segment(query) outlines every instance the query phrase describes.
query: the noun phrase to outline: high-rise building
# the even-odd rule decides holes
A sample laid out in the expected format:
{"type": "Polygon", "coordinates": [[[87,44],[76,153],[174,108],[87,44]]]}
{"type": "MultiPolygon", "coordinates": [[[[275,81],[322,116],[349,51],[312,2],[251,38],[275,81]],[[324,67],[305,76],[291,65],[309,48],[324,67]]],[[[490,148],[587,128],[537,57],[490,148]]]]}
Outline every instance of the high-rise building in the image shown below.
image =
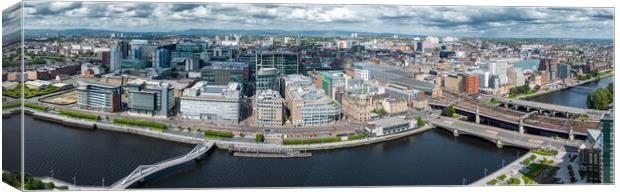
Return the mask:
{"type": "Polygon", "coordinates": [[[109,71],[113,72],[117,71],[121,69],[121,65],[122,55],[123,55],[122,50],[120,46],[115,44],[111,46],[110,55],[110,67],[109,71]]]}
{"type": "Polygon", "coordinates": [[[601,158],[602,168],[602,180],[601,178],[602,183],[610,183],[608,184],[614,183],[614,152],[615,154],[614,145],[614,112],[611,108],[607,113],[603,114],[600,120],[601,122],[602,146],[602,154],[601,158]]]}
{"type": "Polygon", "coordinates": [[[170,56],[170,52],[168,49],[162,48],[158,48],[153,55],[152,62],[153,60],[153,67],[158,68],[156,69],[161,69],[170,67],[170,60],[171,60],[170,56]]]}
{"type": "Polygon", "coordinates": [[[261,52],[256,54],[256,70],[260,70],[262,68],[274,68],[278,69],[281,75],[298,74],[300,73],[300,63],[298,53],[286,51],[278,51],[274,52],[261,52]]]}
{"type": "Polygon", "coordinates": [[[182,98],[180,96],[180,114],[182,118],[187,119],[215,120],[222,121],[239,122],[241,114],[240,113],[240,99],[241,85],[238,83],[232,82],[227,85],[207,85],[208,82],[204,81],[200,81],[190,88],[184,89],[182,98]]]}
{"type": "Polygon", "coordinates": [[[152,116],[160,116],[167,117],[173,115],[175,104],[174,90],[171,85],[166,83],[146,81],[137,79],[127,83],[126,87],[128,95],[127,107],[130,114],[138,114],[152,116]]]}
{"type": "Polygon", "coordinates": [[[94,82],[78,81],[77,93],[78,91],[77,105],[79,108],[98,111],[113,112],[120,111],[121,107],[121,87],[117,85],[112,85],[94,82]]]}
{"type": "Polygon", "coordinates": [[[261,68],[256,74],[256,91],[270,89],[275,90],[279,90],[280,86],[279,70],[275,68],[261,68]]]}
{"type": "Polygon", "coordinates": [[[256,123],[259,125],[265,125],[272,126],[283,125],[285,121],[284,108],[284,104],[283,99],[278,92],[271,89],[264,90],[258,91],[254,107],[254,111],[256,112],[256,123]]]}
{"type": "Polygon", "coordinates": [[[562,79],[567,79],[571,77],[570,66],[571,65],[565,64],[558,64],[557,67],[557,78],[562,79]]]}

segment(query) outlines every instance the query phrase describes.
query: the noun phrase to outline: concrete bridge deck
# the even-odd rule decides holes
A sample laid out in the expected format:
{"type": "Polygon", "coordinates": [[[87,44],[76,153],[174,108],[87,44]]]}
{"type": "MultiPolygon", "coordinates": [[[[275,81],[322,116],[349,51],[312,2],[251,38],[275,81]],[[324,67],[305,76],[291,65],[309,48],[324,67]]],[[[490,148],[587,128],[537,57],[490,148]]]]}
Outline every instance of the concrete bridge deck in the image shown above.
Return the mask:
{"type": "Polygon", "coordinates": [[[587,129],[600,129],[600,123],[598,122],[573,120],[564,118],[557,118],[538,115],[533,115],[522,120],[521,118],[528,113],[517,111],[515,111],[496,106],[491,106],[469,98],[436,98],[428,103],[432,106],[444,107],[452,105],[458,110],[474,114],[478,111],[480,116],[499,121],[516,125],[523,124],[523,126],[545,131],[564,134],[570,134],[570,130],[572,129],[572,134],[582,136],[586,136],[587,132],[587,129]]]}
{"type": "Polygon", "coordinates": [[[569,141],[571,140],[558,139],[528,134],[521,133],[500,128],[484,125],[458,120],[446,117],[434,116],[429,120],[434,126],[444,128],[456,134],[454,135],[467,134],[488,140],[494,143],[499,147],[506,146],[513,146],[528,149],[534,149],[542,147],[552,147],[556,149],[564,149],[568,148],[575,149],[580,148],[584,141],[577,140],[569,141]]]}
{"type": "Polygon", "coordinates": [[[593,120],[597,121],[605,111],[603,111],[588,109],[579,108],[552,104],[532,101],[525,100],[511,99],[506,98],[496,97],[497,101],[502,104],[508,104],[530,108],[534,109],[545,110],[553,112],[567,113],[572,115],[576,115],[580,114],[587,115],[593,120]]]}
{"type": "Polygon", "coordinates": [[[141,165],[139,166],[127,176],[112,184],[109,188],[115,190],[123,190],[137,182],[141,181],[147,177],[153,174],[168,168],[188,162],[199,158],[212,148],[214,145],[214,141],[207,141],[202,144],[198,145],[188,153],[182,156],[181,156],[150,165],[141,165]]]}

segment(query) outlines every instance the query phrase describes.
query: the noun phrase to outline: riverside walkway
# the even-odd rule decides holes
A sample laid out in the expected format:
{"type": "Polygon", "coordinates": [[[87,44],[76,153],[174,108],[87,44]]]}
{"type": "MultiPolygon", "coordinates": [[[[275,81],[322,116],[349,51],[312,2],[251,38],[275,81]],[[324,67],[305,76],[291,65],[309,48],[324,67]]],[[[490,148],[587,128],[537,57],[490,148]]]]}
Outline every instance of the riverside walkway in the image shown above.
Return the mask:
{"type": "Polygon", "coordinates": [[[558,149],[570,148],[575,149],[580,148],[584,141],[576,140],[571,141],[563,139],[556,139],[540,136],[522,133],[517,132],[495,127],[462,121],[446,117],[434,116],[429,121],[435,126],[451,131],[456,136],[463,134],[467,134],[488,140],[494,143],[499,147],[508,146],[513,146],[528,149],[534,149],[542,147],[552,147],[558,149]]]}

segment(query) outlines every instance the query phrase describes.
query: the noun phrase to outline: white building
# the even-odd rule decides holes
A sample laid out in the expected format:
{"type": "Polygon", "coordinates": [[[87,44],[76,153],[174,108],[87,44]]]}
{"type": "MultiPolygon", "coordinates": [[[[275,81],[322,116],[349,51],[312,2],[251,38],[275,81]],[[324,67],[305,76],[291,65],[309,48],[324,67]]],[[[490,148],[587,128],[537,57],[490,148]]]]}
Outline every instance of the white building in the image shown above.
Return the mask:
{"type": "Polygon", "coordinates": [[[183,96],[180,97],[180,113],[182,118],[187,119],[214,120],[220,120],[225,121],[238,122],[240,118],[240,84],[232,82],[227,85],[207,85],[207,81],[202,81],[195,84],[194,86],[183,91],[183,96]]]}

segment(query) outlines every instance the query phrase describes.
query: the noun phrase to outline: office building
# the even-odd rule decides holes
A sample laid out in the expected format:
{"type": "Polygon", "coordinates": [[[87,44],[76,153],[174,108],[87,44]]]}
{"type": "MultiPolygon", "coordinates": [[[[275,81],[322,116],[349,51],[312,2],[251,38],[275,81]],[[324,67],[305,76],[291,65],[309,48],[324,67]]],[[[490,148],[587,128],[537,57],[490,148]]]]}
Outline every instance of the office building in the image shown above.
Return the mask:
{"type": "Polygon", "coordinates": [[[279,90],[280,86],[279,70],[275,68],[262,68],[256,72],[256,90],[267,90],[265,89],[279,90]]]}
{"type": "Polygon", "coordinates": [[[242,84],[249,79],[249,68],[247,63],[239,62],[212,62],[210,66],[205,66],[201,71],[201,76],[203,81],[207,81],[211,85],[226,85],[230,82],[236,82],[242,84]]]}
{"type": "Polygon", "coordinates": [[[256,70],[260,70],[262,68],[274,68],[278,69],[281,75],[298,74],[300,73],[300,63],[298,53],[286,51],[278,51],[274,52],[261,52],[256,54],[256,70]]]}
{"type": "Polygon", "coordinates": [[[339,119],[341,106],[326,95],[322,89],[318,89],[312,85],[312,80],[308,77],[301,75],[288,75],[283,78],[284,89],[286,93],[285,100],[287,101],[291,116],[292,123],[295,125],[305,126],[310,125],[318,125],[332,123],[339,119]]]}
{"type": "Polygon", "coordinates": [[[570,67],[571,69],[570,65],[566,64],[558,64],[557,67],[557,78],[562,79],[562,80],[565,79],[571,78],[571,74],[570,67]]]}
{"type": "Polygon", "coordinates": [[[154,53],[152,58],[153,66],[154,67],[158,69],[168,68],[172,65],[170,63],[171,59],[170,56],[170,52],[168,49],[162,48],[158,48],[154,53]]]}
{"type": "Polygon", "coordinates": [[[117,85],[113,85],[93,82],[78,81],[77,93],[78,91],[77,105],[79,108],[98,111],[113,112],[117,112],[121,110],[121,87],[117,85]]]}
{"type": "Polygon", "coordinates": [[[478,76],[473,74],[468,74],[465,76],[464,83],[465,81],[464,91],[465,93],[470,95],[474,94],[478,94],[479,86],[478,76]]]}
{"type": "Polygon", "coordinates": [[[272,126],[276,126],[283,125],[285,121],[284,108],[284,101],[278,92],[271,89],[266,89],[264,90],[258,91],[254,107],[254,110],[256,114],[256,124],[261,125],[272,126]]]}
{"type": "Polygon", "coordinates": [[[183,119],[212,120],[219,121],[226,121],[238,123],[240,119],[240,93],[241,84],[234,82],[232,82],[227,85],[208,85],[208,82],[204,81],[200,81],[190,88],[184,90],[183,95],[180,99],[180,114],[183,119]]]}
{"type": "Polygon", "coordinates": [[[147,81],[137,79],[127,83],[126,87],[128,95],[127,105],[129,114],[135,114],[151,116],[157,116],[166,117],[174,115],[175,101],[174,90],[172,86],[166,83],[159,82],[147,81]]]}

